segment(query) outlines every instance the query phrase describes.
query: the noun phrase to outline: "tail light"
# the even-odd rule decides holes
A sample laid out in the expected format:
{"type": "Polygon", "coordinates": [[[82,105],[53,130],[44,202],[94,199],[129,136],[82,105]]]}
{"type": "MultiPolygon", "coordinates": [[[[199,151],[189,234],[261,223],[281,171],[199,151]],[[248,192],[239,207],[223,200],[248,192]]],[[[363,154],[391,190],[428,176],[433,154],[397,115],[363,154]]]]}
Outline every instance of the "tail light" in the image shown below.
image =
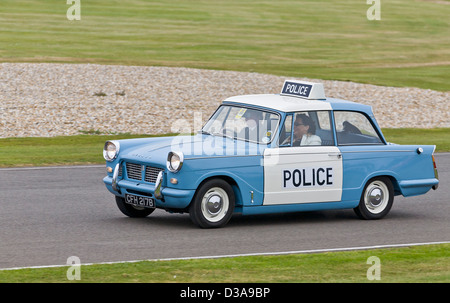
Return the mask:
{"type": "MultiPolygon", "coordinates": [[[[433,154],[432,157],[432,158],[434,170],[435,178],[438,179],[439,179],[438,176],[438,172],[436,162],[433,154]]],[[[432,189],[436,190],[438,187],[438,185],[436,185],[432,187],[434,188],[432,189]]]]}

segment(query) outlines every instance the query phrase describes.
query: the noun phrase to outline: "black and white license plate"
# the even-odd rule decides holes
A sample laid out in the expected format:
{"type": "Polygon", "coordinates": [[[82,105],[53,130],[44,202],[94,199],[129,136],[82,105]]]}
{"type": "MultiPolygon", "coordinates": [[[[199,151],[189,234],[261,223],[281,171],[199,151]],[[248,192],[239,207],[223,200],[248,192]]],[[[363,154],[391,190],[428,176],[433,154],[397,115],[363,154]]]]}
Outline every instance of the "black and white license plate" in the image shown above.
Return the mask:
{"type": "Polygon", "coordinates": [[[140,207],[150,208],[154,208],[155,207],[154,203],[154,199],[149,197],[137,196],[135,195],[125,194],[125,202],[132,205],[140,207]]]}

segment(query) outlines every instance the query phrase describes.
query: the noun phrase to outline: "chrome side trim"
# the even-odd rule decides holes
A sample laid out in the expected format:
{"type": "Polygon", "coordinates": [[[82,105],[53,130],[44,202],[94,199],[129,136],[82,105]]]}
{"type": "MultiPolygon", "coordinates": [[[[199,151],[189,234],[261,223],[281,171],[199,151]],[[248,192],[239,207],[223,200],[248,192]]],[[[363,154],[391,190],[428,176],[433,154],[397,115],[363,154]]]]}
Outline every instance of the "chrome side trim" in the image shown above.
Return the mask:
{"type": "Polygon", "coordinates": [[[262,154],[260,155],[254,154],[256,155],[237,155],[219,156],[210,156],[200,157],[186,158],[183,160],[190,160],[205,159],[209,159],[226,158],[243,157],[250,157],[263,156],[262,154]]]}
{"type": "Polygon", "coordinates": [[[415,152],[415,150],[368,150],[366,151],[342,151],[342,153],[368,153],[377,152],[375,153],[384,152],[415,152]]]}

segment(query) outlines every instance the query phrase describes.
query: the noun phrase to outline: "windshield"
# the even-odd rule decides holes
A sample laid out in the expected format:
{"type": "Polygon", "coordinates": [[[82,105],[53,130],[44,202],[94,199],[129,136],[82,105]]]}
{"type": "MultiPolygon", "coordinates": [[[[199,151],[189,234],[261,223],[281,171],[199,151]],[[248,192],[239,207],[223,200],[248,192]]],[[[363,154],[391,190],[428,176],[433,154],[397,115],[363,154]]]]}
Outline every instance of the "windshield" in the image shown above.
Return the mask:
{"type": "Polygon", "coordinates": [[[274,113],[260,110],[241,107],[236,106],[222,105],[215,113],[205,125],[202,130],[202,133],[212,135],[230,137],[230,138],[265,144],[271,142],[276,132],[279,120],[279,115],[274,113]]]}

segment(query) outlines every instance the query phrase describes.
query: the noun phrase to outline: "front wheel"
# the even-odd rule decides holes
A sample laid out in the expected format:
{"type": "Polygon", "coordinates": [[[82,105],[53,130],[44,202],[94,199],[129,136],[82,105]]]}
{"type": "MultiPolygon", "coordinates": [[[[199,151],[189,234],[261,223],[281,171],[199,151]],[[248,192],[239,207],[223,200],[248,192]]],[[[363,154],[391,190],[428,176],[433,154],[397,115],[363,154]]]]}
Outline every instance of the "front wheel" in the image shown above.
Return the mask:
{"type": "Polygon", "coordinates": [[[191,204],[189,211],[190,217],[193,223],[203,228],[212,228],[223,227],[230,219],[233,213],[235,205],[235,199],[233,190],[230,184],[221,179],[213,179],[204,183],[197,191],[191,204]]]}
{"type": "Polygon", "coordinates": [[[358,207],[354,208],[355,213],[361,218],[368,220],[376,219],[380,219],[387,215],[391,208],[393,204],[394,196],[394,191],[392,183],[389,178],[385,177],[379,177],[370,180],[366,185],[362,194],[358,207]]]}
{"type": "Polygon", "coordinates": [[[127,216],[131,217],[140,218],[145,217],[151,214],[155,209],[153,208],[147,208],[135,206],[126,203],[124,198],[119,196],[115,196],[116,202],[117,205],[121,212],[127,216]]]}

